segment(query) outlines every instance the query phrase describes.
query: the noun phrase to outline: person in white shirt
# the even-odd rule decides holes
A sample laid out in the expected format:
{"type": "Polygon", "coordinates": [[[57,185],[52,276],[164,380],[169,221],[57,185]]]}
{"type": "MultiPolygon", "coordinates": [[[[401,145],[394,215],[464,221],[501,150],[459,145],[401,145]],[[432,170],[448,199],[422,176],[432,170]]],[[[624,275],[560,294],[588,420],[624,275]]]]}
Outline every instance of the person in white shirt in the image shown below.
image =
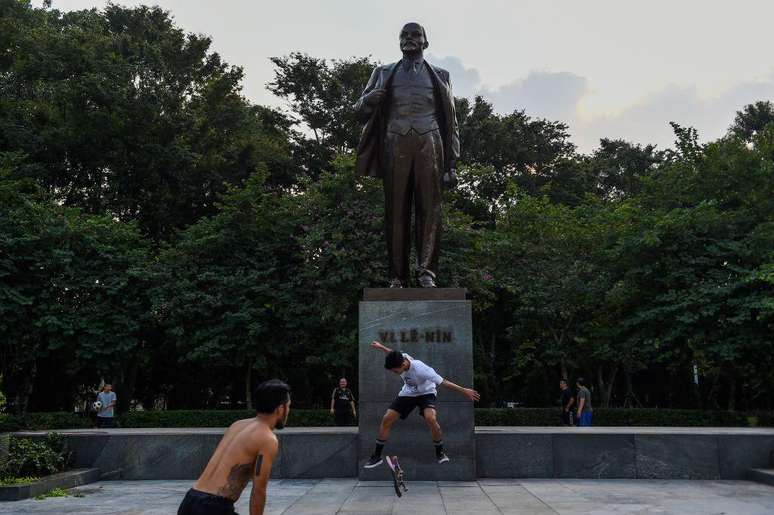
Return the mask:
{"type": "Polygon", "coordinates": [[[114,409],[117,403],[117,398],[115,392],[112,391],[112,385],[108,383],[103,386],[103,390],[98,393],[97,400],[101,405],[97,414],[97,426],[101,428],[110,428],[115,427],[114,416],[114,409]]]}
{"type": "Polygon", "coordinates": [[[399,419],[406,419],[414,408],[418,408],[430,431],[435,447],[438,464],[450,461],[448,456],[443,452],[442,431],[437,419],[435,404],[437,392],[436,387],[440,385],[455,391],[472,401],[477,401],[481,398],[477,391],[459,386],[441,377],[434,369],[423,362],[399,351],[391,349],[374,340],[370,346],[387,354],[385,358],[385,368],[401,376],[404,382],[403,387],[382,418],[374,451],[364,468],[372,468],[381,464],[383,460],[381,454],[393,424],[399,419]]]}

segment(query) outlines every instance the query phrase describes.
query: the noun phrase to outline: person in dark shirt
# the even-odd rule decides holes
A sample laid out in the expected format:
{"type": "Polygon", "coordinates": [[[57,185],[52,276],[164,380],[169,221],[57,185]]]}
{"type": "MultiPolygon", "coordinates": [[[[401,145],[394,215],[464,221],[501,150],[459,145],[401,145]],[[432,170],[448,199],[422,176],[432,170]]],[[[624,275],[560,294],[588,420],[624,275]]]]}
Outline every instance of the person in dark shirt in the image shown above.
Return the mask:
{"type": "Polygon", "coordinates": [[[574,426],[573,413],[572,407],[575,402],[575,398],[565,379],[560,380],[561,398],[561,402],[562,410],[560,415],[562,426],[574,426]]]}
{"type": "Polygon", "coordinates": [[[335,388],[332,394],[330,411],[334,418],[337,426],[346,426],[351,425],[352,421],[357,415],[355,404],[355,397],[351,390],[347,387],[348,383],[346,378],[341,378],[339,382],[339,386],[335,388]]]}

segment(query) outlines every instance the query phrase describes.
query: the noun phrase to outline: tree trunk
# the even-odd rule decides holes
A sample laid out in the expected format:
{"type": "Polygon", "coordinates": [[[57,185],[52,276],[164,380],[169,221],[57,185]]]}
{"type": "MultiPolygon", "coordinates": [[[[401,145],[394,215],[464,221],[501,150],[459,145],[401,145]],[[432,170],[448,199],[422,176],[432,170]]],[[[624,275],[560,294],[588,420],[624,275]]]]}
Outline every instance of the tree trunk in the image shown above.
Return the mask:
{"type": "Polygon", "coordinates": [[[690,370],[691,376],[691,381],[695,407],[699,409],[704,409],[704,403],[701,391],[701,383],[699,371],[697,364],[693,363],[690,370]]]}
{"type": "Polygon", "coordinates": [[[252,380],[252,364],[250,363],[246,366],[245,377],[245,393],[246,405],[247,409],[251,410],[253,409],[252,400],[252,386],[251,388],[252,380]]]}
{"type": "Polygon", "coordinates": [[[604,378],[603,369],[601,365],[596,368],[597,384],[601,397],[600,401],[600,405],[604,405],[604,400],[605,382],[604,378]]]}
{"type": "MultiPolygon", "coordinates": [[[[492,392],[501,392],[502,386],[501,375],[496,373],[496,337],[493,331],[489,340],[490,344],[488,352],[489,356],[489,374],[492,379],[492,383],[490,386],[488,394],[488,403],[491,405],[492,392]]],[[[484,336],[482,330],[481,332],[482,341],[484,336]]],[[[498,393],[498,397],[502,396],[502,394],[498,393]]],[[[496,401],[500,401],[499,397],[496,401]]]]}
{"type": "Polygon", "coordinates": [[[607,380],[605,380],[603,366],[601,365],[596,368],[597,374],[597,382],[600,390],[601,400],[601,406],[606,408],[610,406],[610,401],[615,380],[619,367],[614,365],[609,372],[607,380]]]}
{"type": "Polygon", "coordinates": [[[611,397],[612,399],[612,393],[616,378],[619,370],[619,366],[614,366],[611,370],[609,374],[607,387],[605,407],[610,407],[611,397]]]}
{"type": "Polygon", "coordinates": [[[138,368],[136,360],[133,359],[129,361],[127,368],[122,366],[120,382],[116,385],[117,395],[117,413],[124,413],[129,411],[134,393],[138,368]]]}
{"type": "Polygon", "coordinates": [[[37,367],[37,362],[33,360],[31,367],[26,375],[22,376],[14,403],[15,407],[14,412],[17,414],[22,414],[27,412],[28,402],[34,388],[34,382],[36,377],[37,367]]]}
{"type": "Polygon", "coordinates": [[[728,401],[728,411],[734,411],[735,409],[736,384],[736,379],[732,372],[729,376],[729,387],[728,396],[729,394],[728,401]]]}
{"type": "Polygon", "coordinates": [[[568,370],[565,362],[563,359],[560,365],[560,373],[561,379],[563,379],[569,383],[568,374],[568,370]]]}
{"type": "Polygon", "coordinates": [[[721,374],[718,372],[713,375],[713,381],[710,389],[707,394],[706,399],[706,406],[710,406],[714,409],[720,409],[718,402],[717,396],[719,391],[721,374]]]}
{"type": "Polygon", "coordinates": [[[633,387],[632,374],[630,369],[626,368],[624,371],[625,376],[626,390],[625,398],[623,407],[625,408],[642,407],[639,401],[634,393],[633,387]]]}

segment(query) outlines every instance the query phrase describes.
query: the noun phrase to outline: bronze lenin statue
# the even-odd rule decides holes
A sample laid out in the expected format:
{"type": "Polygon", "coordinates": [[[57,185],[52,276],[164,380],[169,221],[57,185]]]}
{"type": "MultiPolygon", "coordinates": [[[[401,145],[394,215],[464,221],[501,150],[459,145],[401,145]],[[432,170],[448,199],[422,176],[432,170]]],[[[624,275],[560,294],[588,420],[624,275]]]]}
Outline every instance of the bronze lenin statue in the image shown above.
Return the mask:
{"type": "Polygon", "coordinates": [[[424,60],[423,52],[429,46],[424,28],[416,23],[408,23],[402,28],[399,38],[403,58],[398,62],[376,67],[355,107],[357,115],[365,125],[358,147],[356,167],[358,174],[383,178],[385,195],[385,224],[389,266],[390,287],[405,287],[409,285],[409,263],[412,204],[414,209],[417,283],[422,287],[435,287],[440,249],[442,185],[452,187],[456,185],[456,162],[459,156],[459,134],[449,74],[446,70],[431,65],[424,60]]]}

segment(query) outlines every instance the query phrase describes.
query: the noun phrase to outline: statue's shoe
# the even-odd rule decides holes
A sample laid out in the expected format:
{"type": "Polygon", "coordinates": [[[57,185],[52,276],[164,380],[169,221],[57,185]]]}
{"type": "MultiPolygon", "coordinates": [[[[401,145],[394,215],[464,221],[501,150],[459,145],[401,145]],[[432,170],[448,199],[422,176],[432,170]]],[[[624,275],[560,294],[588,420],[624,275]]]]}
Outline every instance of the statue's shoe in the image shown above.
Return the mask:
{"type": "Polygon", "coordinates": [[[403,288],[404,286],[403,282],[400,279],[394,278],[389,282],[389,287],[392,288],[403,288]]]}
{"type": "Polygon", "coordinates": [[[420,287],[425,288],[435,288],[436,286],[433,276],[429,274],[423,274],[418,277],[418,282],[420,287]]]}

